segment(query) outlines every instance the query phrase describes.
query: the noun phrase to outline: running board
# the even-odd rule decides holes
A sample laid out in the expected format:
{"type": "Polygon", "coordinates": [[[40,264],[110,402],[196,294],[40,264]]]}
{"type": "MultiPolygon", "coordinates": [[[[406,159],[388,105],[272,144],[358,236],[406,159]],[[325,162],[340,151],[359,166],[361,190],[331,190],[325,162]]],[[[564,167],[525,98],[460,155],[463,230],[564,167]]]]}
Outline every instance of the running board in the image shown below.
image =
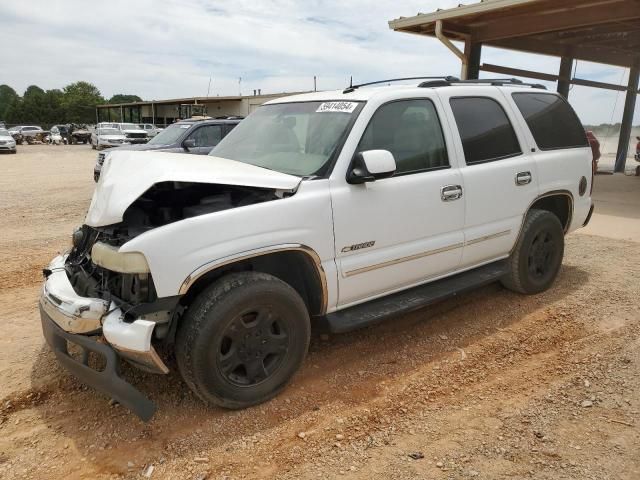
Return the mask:
{"type": "Polygon", "coordinates": [[[329,331],[336,333],[342,333],[358,329],[381,321],[390,317],[411,312],[432,304],[494,282],[498,280],[508,272],[508,260],[502,260],[478,268],[390,295],[326,315],[325,317],[329,331]]]}

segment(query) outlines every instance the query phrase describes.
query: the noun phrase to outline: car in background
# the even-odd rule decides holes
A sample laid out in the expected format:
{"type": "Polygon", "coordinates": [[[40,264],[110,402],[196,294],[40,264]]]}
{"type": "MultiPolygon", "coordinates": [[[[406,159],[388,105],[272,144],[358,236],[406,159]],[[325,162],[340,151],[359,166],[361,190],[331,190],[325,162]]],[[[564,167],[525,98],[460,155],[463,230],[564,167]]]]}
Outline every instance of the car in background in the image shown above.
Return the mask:
{"type": "Polygon", "coordinates": [[[146,144],[149,139],[148,133],[137,124],[129,123],[119,123],[119,128],[126,137],[128,142],[132,144],[146,144]]]}
{"type": "Polygon", "coordinates": [[[108,152],[99,152],[94,171],[94,181],[98,181],[105,158],[112,151],[130,150],[141,151],[150,151],[206,155],[241,121],[242,117],[221,118],[200,120],[191,119],[178,122],[172,124],[158,134],[147,143],[142,145],[125,145],[112,149],[108,152]]]}
{"type": "Polygon", "coordinates": [[[7,152],[15,154],[17,150],[16,149],[16,142],[10,132],[4,128],[0,128],[0,152],[9,151],[7,152]]]}
{"type": "Polygon", "coordinates": [[[44,133],[44,130],[39,126],[14,126],[9,131],[12,136],[18,144],[22,144],[22,142],[26,140],[29,143],[35,139],[35,137],[44,133]]]}
{"type": "Polygon", "coordinates": [[[108,122],[100,122],[102,123],[98,123],[95,128],[113,128],[118,129],[120,128],[118,123],[108,122]]]}
{"type": "Polygon", "coordinates": [[[107,148],[121,146],[125,144],[129,144],[126,136],[119,128],[98,128],[91,133],[91,138],[90,142],[93,149],[101,150],[107,148]]]}
{"type": "Polygon", "coordinates": [[[156,126],[152,124],[139,124],[140,127],[147,132],[147,134],[150,139],[154,137],[163,130],[163,129],[156,126]]]}

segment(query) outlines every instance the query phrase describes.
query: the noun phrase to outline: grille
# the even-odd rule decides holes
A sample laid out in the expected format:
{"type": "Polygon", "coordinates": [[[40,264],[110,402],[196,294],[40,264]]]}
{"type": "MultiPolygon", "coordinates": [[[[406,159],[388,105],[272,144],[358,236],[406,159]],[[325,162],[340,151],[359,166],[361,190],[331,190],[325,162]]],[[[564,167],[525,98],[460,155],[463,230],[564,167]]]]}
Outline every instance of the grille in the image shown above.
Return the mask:
{"type": "Polygon", "coordinates": [[[146,132],[142,132],[140,133],[126,133],[126,136],[129,138],[146,138],[147,136],[146,132]]]}

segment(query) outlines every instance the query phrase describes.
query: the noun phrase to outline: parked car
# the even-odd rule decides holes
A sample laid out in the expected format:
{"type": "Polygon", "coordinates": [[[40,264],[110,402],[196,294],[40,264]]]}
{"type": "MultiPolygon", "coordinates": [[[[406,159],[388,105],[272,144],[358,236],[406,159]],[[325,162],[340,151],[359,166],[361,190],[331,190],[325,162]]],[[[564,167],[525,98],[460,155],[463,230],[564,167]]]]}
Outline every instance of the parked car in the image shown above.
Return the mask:
{"type": "Polygon", "coordinates": [[[120,128],[118,123],[106,122],[101,122],[96,125],[96,128],[113,128],[118,129],[120,128]]]}
{"type": "Polygon", "coordinates": [[[129,123],[121,123],[117,125],[122,132],[127,138],[127,141],[132,144],[146,144],[149,139],[147,132],[143,129],[137,124],[129,123]]]}
{"type": "Polygon", "coordinates": [[[311,323],[322,322],[333,332],[343,332],[371,324],[494,281],[522,294],[536,294],[551,288],[562,265],[565,235],[587,224],[591,216],[592,151],[576,114],[562,97],[535,86],[490,80],[471,82],[446,79],[410,86],[386,86],[304,94],[271,101],[257,109],[205,156],[119,150],[109,153],[82,228],[74,233],[71,253],[56,257],[45,271],[46,278],[40,301],[44,335],[63,365],[87,384],[102,390],[146,420],[151,417],[156,407],[117,373],[119,356],[148,371],[165,374],[170,370],[157,352],[158,345],[174,345],[178,368],[189,387],[205,402],[236,409],[264,402],[280,392],[303,362],[309,342],[311,323]],[[78,345],[86,354],[99,353],[107,362],[99,373],[67,353],[67,343],[78,345]]]}
{"type": "Polygon", "coordinates": [[[39,126],[14,126],[9,131],[19,145],[26,141],[31,144],[37,137],[42,135],[45,131],[39,126]]]}
{"type": "Polygon", "coordinates": [[[98,128],[92,132],[90,141],[93,149],[101,150],[107,148],[115,147],[129,144],[126,136],[120,129],[112,128],[98,128]]]}
{"type": "Polygon", "coordinates": [[[6,151],[15,154],[17,151],[16,146],[16,142],[10,132],[4,128],[0,128],[0,152],[6,151]]]}
{"type": "Polygon", "coordinates": [[[636,140],[638,140],[638,142],[636,145],[636,152],[634,157],[636,161],[640,162],[640,137],[636,137],[636,140]]]}
{"type": "Polygon", "coordinates": [[[147,134],[150,139],[154,137],[163,130],[163,129],[156,126],[152,124],[139,124],[140,127],[147,132],[147,134]]]}
{"type": "Polygon", "coordinates": [[[208,154],[215,145],[223,138],[242,120],[239,116],[229,120],[225,117],[219,119],[197,120],[187,120],[174,123],[165,129],[147,143],[142,145],[128,145],[113,149],[106,153],[99,153],[94,169],[94,181],[98,181],[103,163],[107,154],[117,150],[169,152],[178,153],[186,153],[202,155],[208,154]]]}

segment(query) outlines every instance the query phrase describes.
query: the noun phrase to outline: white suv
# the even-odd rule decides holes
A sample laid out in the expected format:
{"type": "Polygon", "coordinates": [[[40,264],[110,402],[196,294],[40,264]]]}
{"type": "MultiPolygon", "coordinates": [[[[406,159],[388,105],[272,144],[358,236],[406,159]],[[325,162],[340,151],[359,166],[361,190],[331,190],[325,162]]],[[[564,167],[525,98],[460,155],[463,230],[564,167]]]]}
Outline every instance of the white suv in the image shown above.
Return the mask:
{"type": "Polygon", "coordinates": [[[592,154],[583,128],[569,104],[559,95],[513,81],[464,82],[446,78],[410,85],[358,88],[293,96],[269,102],[243,121],[206,157],[154,152],[114,151],[106,160],[83,227],[73,234],[73,249],[50,264],[40,301],[44,334],[61,362],[86,383],[104,391],[144,419],[150,418],[156,406],[117,375],[119,356],[150,372],[165,373],[169,370],[156,351],[157,345],[174,345],[179,369],[187,383],[204,401],[234,409],[256,404],[277,395],[300,366],[308,348],[311,322],[321,322],[334,332],[349,331],[499,279],[507,288],[532,295],[550,288],[562,264],[564,235],[586,224],[591,216],[592,154]],[[79,345],[85,353],[81,362],[67,353],[67,342],[79,345]],[[89,360],[92,352],[105,357],[107,366],[97,372],[89,360]]]}

